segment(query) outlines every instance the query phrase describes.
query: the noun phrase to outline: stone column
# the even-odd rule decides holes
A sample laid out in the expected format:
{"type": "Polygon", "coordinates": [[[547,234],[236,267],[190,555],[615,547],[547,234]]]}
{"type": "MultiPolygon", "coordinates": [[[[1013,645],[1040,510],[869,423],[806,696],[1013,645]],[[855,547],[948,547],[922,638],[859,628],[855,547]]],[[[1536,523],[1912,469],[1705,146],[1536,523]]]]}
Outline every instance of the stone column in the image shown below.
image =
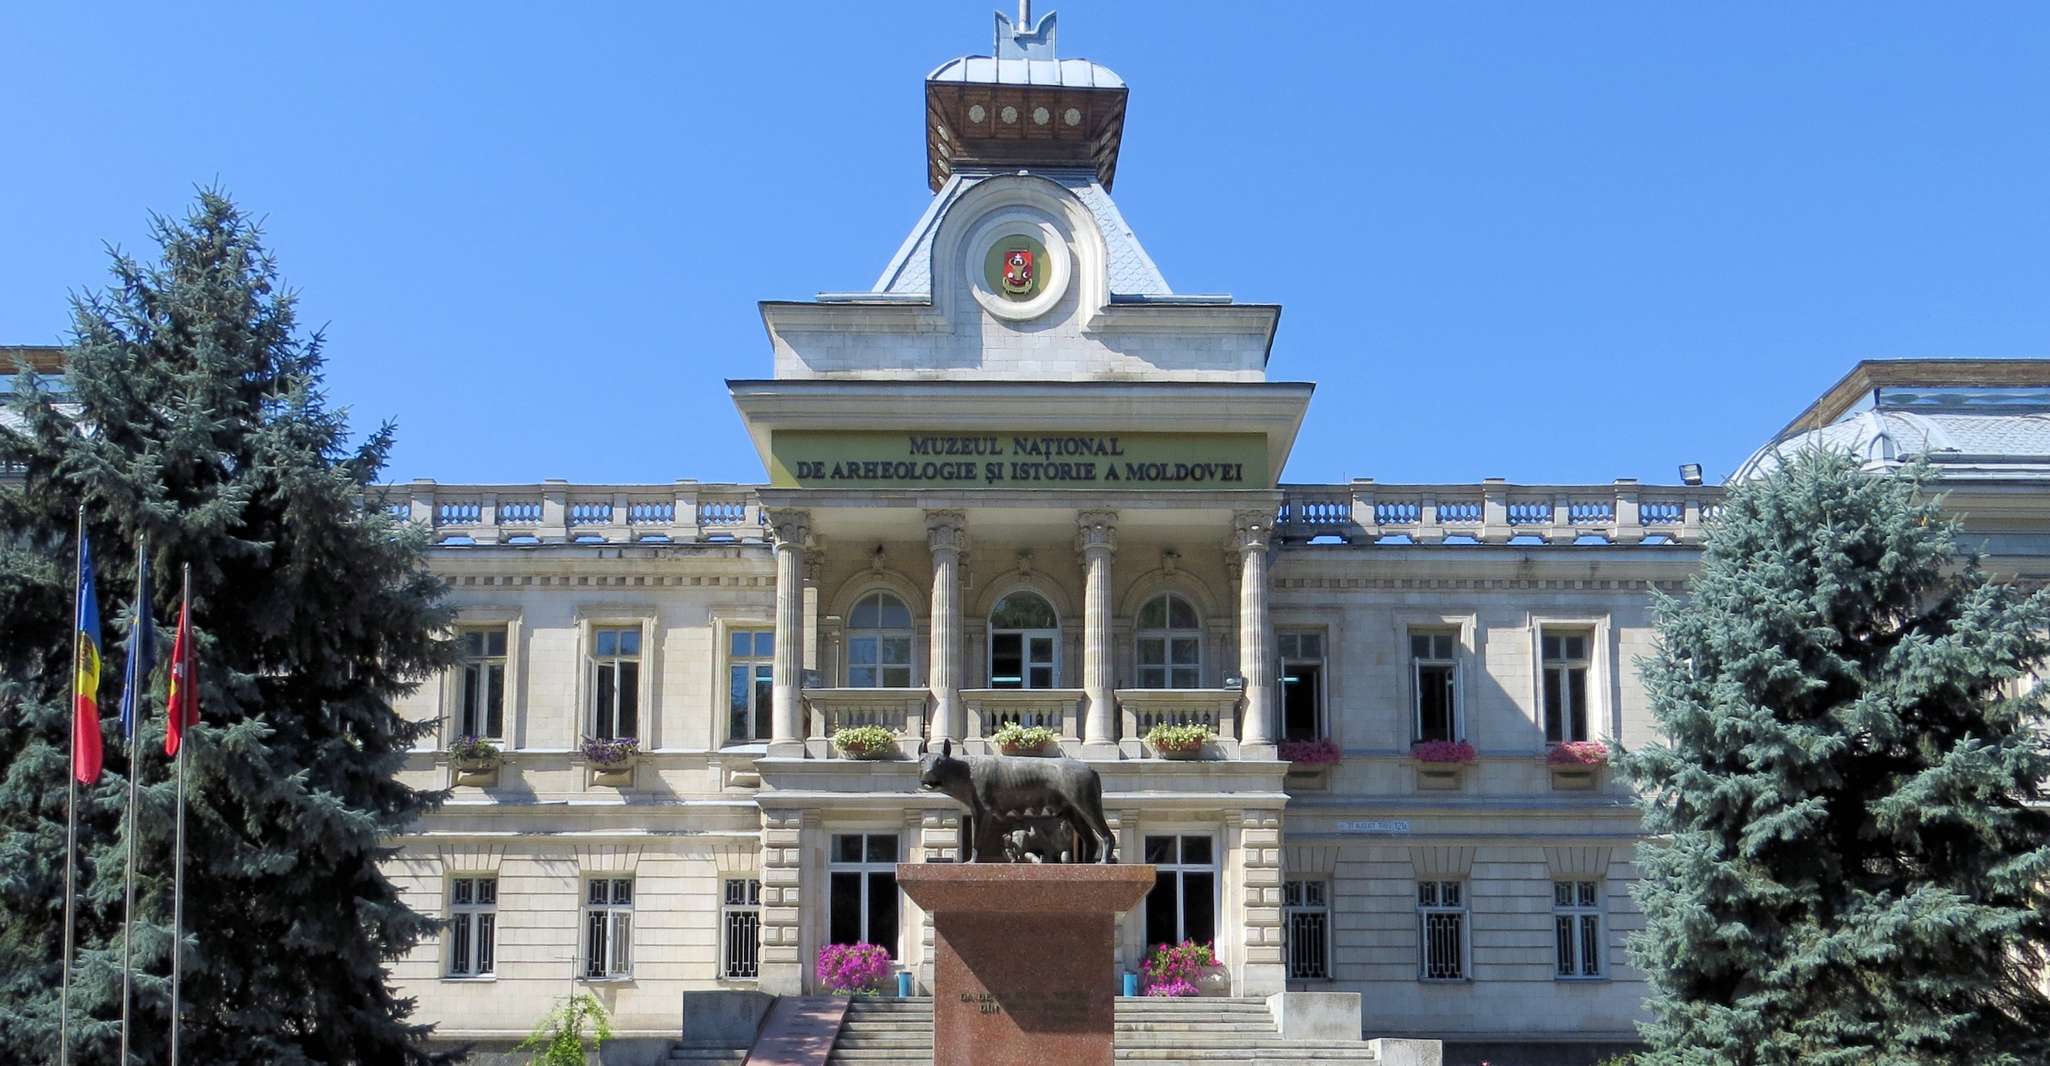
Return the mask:
{"type": "Polygon", "coordinates": [[[1268,558],[1274,515],[1265,511],[1240,511],[1234,515],[1234,545],[1241,559],[1239,598],[1239,652],[1240,672],[1244,682],[1245,714],[1240,746],[1243,757],[1250,759],[1272,759],[1278,756],[1273,720],[1275,681],[1275,666],[1268,610],[1268,558]]]}
{"type": "Polygon", "coordinates": [[[931,740],[964,739],[965,718],[961,701],[962,612],[960,586],[960,559],[966,536],[964,513],[958,510],[926,511],[927,536],[933,571],[930,608],[929,686],[934,700],[930,733],[931,740]]]}
{"type": "Polygon", "coordinates": [[[1086,696],[1083,754],[1085,758],[1118,759],[1114,687],[1114,660],[1111,609],[1111,567],[1117,539],[1115,511],[1082,511],[1078,516],[1077,548],[1082,558],[1085,582],[1082,685],[1086,696]]]}
{"type": "Polygon", "coordinates": [[[809,534],[809,512],[796,509],[778,509],[767,512],[768,528],[774,542],[776,581],[774,652],[772,667],[772,737],[767,750],[770,757],[804,757],[804,711],[800,696],[804,639],[803,547],[809,534]]]}

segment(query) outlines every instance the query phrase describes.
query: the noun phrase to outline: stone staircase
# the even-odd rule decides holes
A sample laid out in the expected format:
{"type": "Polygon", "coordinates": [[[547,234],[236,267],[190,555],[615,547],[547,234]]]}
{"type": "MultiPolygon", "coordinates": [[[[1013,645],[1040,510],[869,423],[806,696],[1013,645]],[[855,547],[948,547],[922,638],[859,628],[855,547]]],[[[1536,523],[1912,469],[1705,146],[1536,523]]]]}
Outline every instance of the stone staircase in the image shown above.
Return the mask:
{"type": "Polygon", "coordinates": [[[667,1057],[661,1061],[666,1064],[697,1066],[741,1066],[750,1052],[745,1048],[718,1048],[693,1046],[679,1042],[672,1047],[667,1057]]]}
{"type": "MultiPolygon", "coordinates": [[[[1266,1002],[1259,998],[1119,999],[1116,1003],[1116,1062],[1162,1065],[1251,1062],[1269,1066],[1317,1066],[1375,1061],[1367,1042],[1285,1041],[1278,1036],[1266,1002]]],[[[930,1066],[933,1052],[932,999],[856,1000],[851,1006],[827,1062],[844,1066],[930,1066]]]]}

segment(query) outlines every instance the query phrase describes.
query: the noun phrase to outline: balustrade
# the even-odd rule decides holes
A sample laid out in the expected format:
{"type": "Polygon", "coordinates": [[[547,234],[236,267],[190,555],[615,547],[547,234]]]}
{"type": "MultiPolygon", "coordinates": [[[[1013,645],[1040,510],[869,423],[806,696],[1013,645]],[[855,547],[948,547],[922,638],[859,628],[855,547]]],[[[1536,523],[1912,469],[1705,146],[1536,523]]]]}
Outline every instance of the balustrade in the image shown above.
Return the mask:
{"type": "Polygon", "coordinates": [[[557,481],[534,486],[441,486],[429,480],[371,490],[370,501],[396,517],[430,525],[439,544],[476,544],[556,542],[760,542],[766,539],[761,509],[749,486],[704,486],[688,481],[662,486],[573,486],[557,481]]]}
{"type": "Polygon", "coordinates": [[[914,754],[918,741],[925,736],[929,691],[925,689],[841,688],[811,688],[802,690],[801,697],[806,708],[810,726],[806,743],[807,750],[813,758],[834,758],[842,756],[831,744],[831,737],[842,729],[864,726],[879,726],[897,735],[902,754],[914,754]]]}

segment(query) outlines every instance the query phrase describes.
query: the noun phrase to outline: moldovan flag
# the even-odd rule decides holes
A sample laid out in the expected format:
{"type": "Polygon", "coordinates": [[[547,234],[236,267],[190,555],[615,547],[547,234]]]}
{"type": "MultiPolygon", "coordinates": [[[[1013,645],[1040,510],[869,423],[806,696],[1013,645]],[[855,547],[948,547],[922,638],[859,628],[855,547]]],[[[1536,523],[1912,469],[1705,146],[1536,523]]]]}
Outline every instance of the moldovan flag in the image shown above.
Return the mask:
{"type": "Polygon", "coordinates": [[[103,759],[98,700],[101,661],[100,622],[89,541],[81,528],[76,601],[76,656],[74,688],[73,757],[73,775],[81,784],[95,784],[100,777],[103,759]]]}
{"type": "Polygon", "coordinates": [[[189,592],[182,598],[169,675],[169,686],[165,748],[166,755],[175,757],[180,747],[183,731],[199,722],[198,693],[195,650],[189,622],[189,592]]]}

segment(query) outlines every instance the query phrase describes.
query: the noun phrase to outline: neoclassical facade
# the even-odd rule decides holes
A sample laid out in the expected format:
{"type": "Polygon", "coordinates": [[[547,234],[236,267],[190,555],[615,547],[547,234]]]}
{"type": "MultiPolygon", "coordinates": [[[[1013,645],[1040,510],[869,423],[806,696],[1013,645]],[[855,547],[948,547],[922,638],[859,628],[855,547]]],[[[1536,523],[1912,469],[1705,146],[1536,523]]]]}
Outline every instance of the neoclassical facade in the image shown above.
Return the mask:
{"type": "MultiPolygon", "coordinates": [[[[1274,376],[1268,361],[1280,308],[1172,289],[1111,200],[1128,88],[1105,66],[1055,55],[1052,17],[1017,26],[1000,16],[995,54],[945,63],[926,79],[928,175],[936,195],[870,290],[763,304],[770,375],[727,383],[768,476],[762,485],[395,484],[385,502],[434,531],[431,565],[450,584],[463,660],[403,707],[440,725],[405,771],[418,787],[455,789],[449,803],[398,841],[388,869],[414,907],[449,918],[448,931],[393,965],[400,987],[447,1038],[517,1036],[569,989],[595,990],[627,1033],[674,1036],[683,990],[813,991],[812,958],[829,942],[878,942],[929,990],[933,926],[895,887],[895,865],[956,858],[957,808],[916,788],[916,750],[926,740],[982,752],[1004,724],[1041,725],[1101,773],[1121,857],[1158,865],[1156,890],[1121,924],[1120,965],[1134,970],[1148,943],[1211,940],[1241,996],[1295,988],[1361,991],[1367,1033],[1467,1039],[1631,1040],[1644,988],[1622,949],[1639,920],[1629,896],[1639,821],[1630,793],[1604,766],[1560,761],[1558,752],[1654,739],[1633,660],[1651,650],[1651,591],[1683,588],[1720,491],[1703,485],[1289,484],[1280,479],[1314,387],[1274,376]],[[1214,735],[1197,758],[1166,758],[1146,737],[1158,724],[1202,724],[1214,735]],[[853,726],[882,726],[898,746],[881,758],[850,758],[832,739],[853,726]],[[487,737],[503,755],[482,769],[451,756],[460,737],[487,737]],[[587,741],[636,741],[623,767],[598,764],[587,741]]],[[[2050,363],[1863,363],[1758,452],[1747,474],[1809,438],[1860,449],[1877,466],[1932,457],[1996,571],[2030,581],[2050,578],[2050,363]]]]}

